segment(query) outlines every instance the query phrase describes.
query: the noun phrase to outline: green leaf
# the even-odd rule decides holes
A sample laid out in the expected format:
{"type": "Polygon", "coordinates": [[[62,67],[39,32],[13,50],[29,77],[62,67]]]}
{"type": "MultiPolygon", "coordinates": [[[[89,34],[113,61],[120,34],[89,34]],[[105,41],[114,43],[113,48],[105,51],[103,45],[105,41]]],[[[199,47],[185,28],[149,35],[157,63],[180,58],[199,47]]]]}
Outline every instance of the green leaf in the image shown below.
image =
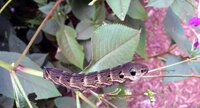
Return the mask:
{"type": "Polygon", "coordinates": [[[171,9],[172,8],[169,8],[166,16],[164,20],[164,28],[167,34],[167,35],[169,38],[174,40],[180,49],[184,52],[188,54],[190,54],[191,47],[191,43],[186,37],[184,34],[184,31],[180,23],[180,22],[177,17],[173,12],[171,9]]]}
{"type": "Polygon", "coordinates": [[[9,98],[5,96],[1,95],[0,98],[0,108],[13,108],[14,106],[14,99],[9,98]]]}
{"type": "MultiPolygon", "coordinates": [[[[27,33],[26,32],[26,37],[28,41],[30,41],[35,33],[37,31],[34,29],[29,29],[27,33]]],[[[33,43],[33,44],[37,44],[41,43],[41,42],[43,39],[43,34],[44,33],[40,32],[39,33],[33,43]]]]}
{"type": "Polygon", "coordinates": [[[39,4],[43,4],[47,3],[47,0],[34,0],[35,2],[39,4]]]}
{"type": "Polygon", "coordinates": [[[52,8],[55,4],[55,2],[51,2],[39,8],[39,10],[43,13],[47,15],[52,8]]]}
{"type": "Polygon", "coordinates": [[[69,59],[69,62],[82,69],[83,69],[84,55],[82,48],[76,40],[75,38],[76,36],[76,31],[70,27],[66,26],[63,26],[63,28],[61,28],[58,32],[56,36],[59,47],[60,47],[63,54],[68,61],[69,59]]]}
{"type": "Polygon", "coordinates": [[[58,23],[57,23],[55,19],[49,19],[43,27],[42,30],[47,33],[51,35],[56,36],[57,31],[61,28],[60,27],[58,23]]]}
{"type": "MultiPolygon", "coordinates": [[[[53,97],[60,96],[60,94],[57,90],[53,83],[40,77],[38,77],[28,74],[21,72],[17,72],[17,75],[27,95],[31,93],[36,93],[37,97],[36,99],[42,99],[49,98],[53,97]]],[[[13,98],[14,98],[14,93],[11,81],[9,72],[6,70],[0,67],[0,93],[8,97],[13,98]]],[[[5,62],[11,63],[15,62],[19,57],[20,55],[19,53],[9,52],[5,52],[1,51],[0,54],[0,60],[7,61],[5,62]]],[[[30,60],[29,58],[25,57],[21,62],[20,64],[26,66],[24,67],[29,67],[34,69],[41,70],[40,67],[30,60]]]]}
{"type": "Polygon", "coordinates": [[[47,56],[47,54],[38,53],[34,53],[30,55],[29,54],[30,59],[35,62],[38,66],[42,66],[44,63],[47,56]]]}
{"type": "Polygon", "coordinates": [[[92,36],[92,50],[93,54],[92,66],[88,71],[94,71],[101,70],[106,68],[110,68],[115,66],[121,64],[128,62],[132,60],[132,57],[135,52],[136,49],[139,42],[140,31],[118,24],[107,24],[98,28],[95,32],[94,36],[92,36]]]}
{"type": "MultiPolygon", "coordinates": [[[[84,96],[80,91],[75,91],[76,95],[78,95],[82,100],[93,108],[97,108],[95,104],[94,103],[96,102],[91,102],[93,101],[95,101],[95,99],[92,99],[92,101],[90,99],[91,95],[89,98],[84,96]]],[[[92,97],[93,97],[93,96],[92,95],[92,97]]]]}
{"type": "Polygon", "coordinates": [[[16,106],[19,108],[37,108],[33,102],[31,105],[31,101],[27,98],[29,97],[23,95],[22,94],[19,89],[19,86],[17,86],[17,82],[18,81],[14,80],[13,75],[12,73],[12,79],[11,77],[13,88],[14,88],[15,100],[16,106]]]}
{"type": "Polygon", "coordinates": [[[17,52],[22,53],[26,47],[26,45],[22,40],[17,37],[15,31],[10,30],[9,34],[9,38],[8,42],[9,46],[9,50],[13,52],[17,52]]]}
{"type": "Polygon", "coordinates": [[[125,96],[123,97],[117,97],[118,94],[119,95],[126,95],[125,91],[126,87],[125,86],[121,84],[122,85],[115,85],[110,87],[104,88],[104,93],[109,93],[115,95],[116,95],[116,98],[112,98],[112,100],[110,100],[110,102],[117,106],[119,108],[128,108],[127,105],[127,101],[125,96]]]}
{"type": "MultiPolygon", "coordinates": [[[[191,68],[192,70],[198,74],[200,74],[200,63],[198,62],[188,62],[188,64],[191,68]]],[[[200,59],[196,59],[199,60],[200,60],[200,59]]]]}
{"type": "Polygon", "coordinates": [[[77,34],[77,39],[80,40],[85,40],[90,39],[94,32],[95,28],[92,24],[91,22],[83,21],[82,21],[79,23],[78,24],[76,28],[77,34]]]}
{"type": "Polygon", "coordinates": [[[92,51],[91,40],[87,40],[87,41],[82,42],[82,45],[84,46],[84,50],[85,58],[89,63],[92,59],[92,51]]]}
{"type": "Polygon", "coordinates": [[[114,99],[110,102],[112,103],[118,107],[119,108],[128,108],[127,104],[127,100],[126,97],[122,97],[120,98],[114,99]]]}
{"type": "Polygon", "coordinates": [[[146,59],[147,59],[147,55],[146,51],[145,47],[146,49],[145,45],[146,47],[146,32],[145,27],[143,27],[140,35],[140,39],[136,52],[142,57],[146,59]]]}
{"type": "Polygon", "coordinates": [[[147,18],[148,18],[147,12],[146,12],[144,8],[141,4],[139,0],[132,0],[130,4],[129,9],[127,14],[132,18],[135,19],[139,19],[143,20],[147,18]]]}
{"type": "Polygon", "coordinates": [[[110,7],[116,15],[120,20],[124,21],[126,15],[128,11],[130,3],[131,3],[131,0],[106,0],[106,1],[110,7]]]}
{"type": "MultiPolygon", "coordinates": [[[[178,65],[167,68],[166,69],[165,75],[171,75],[169,76],[176,75],[190,75],[191,73],[191,69],[188,64],[189,63],[181,63],[183,64],[178,64],[178,65]]],[[[166,57],[166,61],[165,65],[168,65],[182,61],[181,57],[173,55],[168,56],[166,57]]],[[[186,79],[188,77],[164,77],[164,82],[166,82],[177,81],[186,79]]]]}
{"type": "MultiPolygon", "coordinates": [[[[186,22],[190,19],[189,18],[193,17],[195,14],[194,13],[194,9],[192,5],[186,0],[175,0],[171,6],[172,9],[175,14],[181,19],[186,22]]],[[[191,0],[193,1],[195,0],[191,0]]]]}
{"type": "Polygon", "coordinates": [[[104,21],[106,17],[106,13],[105,4],[104,2],[100,3],[97,2],[95,5],[95,12],[93,14],[93,18],[92,19],[94,20],[91,20],[97,24],[100,23],[100,24],[104,21]],[[97,5],[97,3],[98,3],[98,4],[97,5]]]}
{"type": "Polygon", "coordinates": [[[73,0],[72,3],[72,11],[73,13],[76,17],[77,18],[80,20],[88,19],[92,17],[92,15],[95,11],[95,6],[91,5],[93,6],[88,6],[89,2],[91,2],[91,0],[73,0]]]}
{"type": "Polygon", "coordinates": [[[62,63],[70,64],[70,63],[65,57],[62,52],[58,49],[57,49],[55,57],[59,62],[64,62],[62,63]]]}
{"type": "Polygon", "coordinates": [[[55,99],[55,104],[57,108],[76,108],[76,102],[75,98],[69,97],[62,97],[55,99]]]}
{"type": "MultiPolygon", "coordinates": [[[[94,107],[93,107],[86,102],[84,100],[81,107],[84,108],[96,108],[94,107]]],[[[93,103],[94,103],[98,100],[97,99],[94,95],[90,95],[90,96],[86,98],[91,101],[93,103]]]]}
{"type": "Polygon", "coordinates": [[[150,1],[147,5],[146,7],[151,7],[164,8],[168,7],[175,1],[173,0],[150,0],[150,1]]]}

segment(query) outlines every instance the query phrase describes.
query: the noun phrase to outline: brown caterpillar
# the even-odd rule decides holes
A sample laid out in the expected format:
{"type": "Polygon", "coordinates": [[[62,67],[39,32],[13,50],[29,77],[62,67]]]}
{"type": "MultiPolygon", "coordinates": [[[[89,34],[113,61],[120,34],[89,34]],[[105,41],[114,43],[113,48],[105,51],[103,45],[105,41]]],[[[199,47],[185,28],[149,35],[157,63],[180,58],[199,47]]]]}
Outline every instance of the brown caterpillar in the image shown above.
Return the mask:
{"type": "Polygon", "coordinates": [[[129,62],[128,63],[114,67],[114,68],[102,70],[100,71],[94,72],[87,74],[81,74],[75,73],[73,74],[57,68],[44,68],[44,78],[50,80],[55,83],[71,89],[77,89],[81,91],[85,90],[86,89],[94,89],[101,88],[103,87],[112,85],[116,83],[123,83],[126,81],[135,81],[148,72],[148,67],[142,64],[129,62]]]}

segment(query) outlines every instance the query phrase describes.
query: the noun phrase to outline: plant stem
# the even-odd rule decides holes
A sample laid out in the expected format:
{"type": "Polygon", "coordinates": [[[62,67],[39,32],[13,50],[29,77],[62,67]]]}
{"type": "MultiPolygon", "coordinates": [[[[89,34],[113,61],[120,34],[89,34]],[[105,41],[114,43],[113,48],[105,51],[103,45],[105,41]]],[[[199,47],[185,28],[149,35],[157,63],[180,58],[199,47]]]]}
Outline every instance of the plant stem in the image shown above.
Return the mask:
{"type": "MultiPolygon", "coordinates": [[[[32,106],[30,101],[27,96],[24,89],[23,88],[15,72],[13,71],[15,70],[10,70],[10,74],[12,78],[13,76],[14,81],[12,83],[14,84],[12,85],[16,85],[14,88],[14,86],[13,87],[14,90],[15,88],[16,87],[18,88],[16,89],[20,89],[19,90],[27,103],[30,108],[33,108],[33,106],[32,106]]],[[[13,65],[15,64],[11,65],[11,66],[15,66],[13,65]]],[[[18,95],[17,93],[16,95],[18,95]]]]}
{"type": "Polygon", "coordinates": [[[114,108],[119,108],[113,104],[101,96],[98,95],[98,94],[91,90],[89,90],[90,93],[102,101],[108,104],[114,108]]]}
{"type": "Polygon", "coordinates": [[[18,66],[21,61],[28,51],[36,38],[44,25],[50,17],[51,15],[62,1],[63,0],[57,0],[56,4],[55,4],[51,10],[50,10],[48,14],[38,28],[33,36],[28,44],[23,52],[15,63],[15,64],[14,68],[18,66]]]}
{"type": "Polygon", "coordinates": [[[165,77],[193,77],[200,78],[200,75],[180,75],[176,74],[178,75],[159,75],[147,76],[143,76],[143,78],[152,78],[165,77]]]}
{"type": "Polygon", "coordinates": [[[76,93],[76,106],[77,108],[81,108],[80,100],[78,95],[76,93]]]}
{"type": "Polygon", "coordinates": [[[8,0],[3,6],[0,10],[0,15],[4,9],[5,9],[8,4],[9,6],[9,3],[13,0],[8,0]]]}
{"type": "Polygon", "coordinates": [[[153,69],[148,72],[152,72],[160,70],[174,66],[180,64],[190,61],[194,59],[200,58],[200,56],[195,56],[195,57],[181,61],[176,63],[165,66],[154,69],[153,69]]]}
{"type": "Polygon", "coordinates": [[[96,105],[94,105],[91,101],[86,98],[88,97],[86,97],[79,91],[75,91],[76,95],[77,95],[84,101],[88,104],[93,108],[97,108],[96,105]]]}

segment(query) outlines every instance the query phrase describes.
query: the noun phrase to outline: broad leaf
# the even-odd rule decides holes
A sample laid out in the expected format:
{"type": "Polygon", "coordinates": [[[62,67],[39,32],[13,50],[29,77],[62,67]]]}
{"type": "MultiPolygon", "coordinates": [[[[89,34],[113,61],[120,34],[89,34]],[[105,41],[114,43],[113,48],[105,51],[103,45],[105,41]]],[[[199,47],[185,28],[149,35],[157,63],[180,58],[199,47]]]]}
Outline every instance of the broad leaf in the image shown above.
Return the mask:
{"type": "Polygon", "coordinates": [[[92,57],[92,51],[91,40],[87,40],[87,41],[82,42],[82,44],[84,47],[84,51],[85,57],[88,62],[91,61],[92,57]]]}
{"type": "MultiPolygon", "coordinates": [[[[188,62],[188,63],[192,70],[198,74],[200,74],[200,63],[198,62],[188,62]]],[[[200,59],[196,59],[199,60],[200,60],[200,59]]]]}
{"type": "Polygon", "coordinates": [[[118,85],[116,85],[102,89],[104,90],[104,93],[110,93],[117,96],[115,97],[117,98],[113,98],[109,101],[118,107],[119,108],[127,108],[127,103],[126,96],[118,98],[116,97],[119,95],[126,95],[125,91],[126,87],[122,84],[118,85]],[[116,89],[121,89],[119,91],[116,89]]]}
{"type": "MultiPolygon", "coordinates": [[[[35,29],[29,29],[26,35],[27,40],[30,41],[34,35],[36,31],[35,29]]],[[[40,31],[33,43],[34,44],[38,44],[42,42],[43,38],[43,33],[41,32],[40,31]]]]}
{"type": "Polygon", "coordinates": [[[43,4],[47,3],[47,0],[34,0],[35,2],[39,4],[43,4]]]}
{"type": "Polygon", "coordinates": [[[14,104],[14,99],[12,99],[2,95],[1,97],[0,95],[0,108],[13,108],[14,104]]]}
{"type": "MultiPolygon", "coordinates": [[[[173,11],[178,17],[186,22],[190,19],[189,18],[193,17],[194,15],[194,10],[193,12],[194,8],[192,4],[191,6],[191,3],[189,1],[185,0],[175,0],[172,5],[171,7],[173,11]]],[[[193,1],[195,0],[191,0],[193,1]]]]}
{"type": "Polygon", "coordinates": [[[151,7],[164,8],[168,7],[175,1],[173,0],[150,0],[146,7],[151,7]]]}
{"type": "MultiPolygon", "coordinates": [[[[169,76],[178,75],[190,75],[191,73],[191,69],[188,64],[189,63],[183,63],[178,65],[177,65],[167,68],[166,69],[165,75],[168,75],[166,76],[171,75],[169,76]]],[[[169,65],[182,61],[181,57],[173,55],[169,55],[171,56],[167,56],[166,59],[166,65],[169,65]]],[[[186,79],[188,77],[164,77],[164,82],[166,82],[177,81],[186,79]]]]}
{"type": "Polygon", "coordinates": [[[94,20],[91,20],[97,24],[99,23],[100,25],[104,20],[105,22],[106,14],[105,3],[104,2],[100,3],[99,1],[98,5],[96,2],[95,8],[95,12],[93,14],[93,18],[92,19],[94,20]]]}
{"type": "Polygon", "coordinates": [[[129,9],[127,14],[132,18],[135,19],[139,19],[143,20],[147,18],[148,17],[147,13],[144,8],[141,4],[139,0],[132,0],[130,4],[129,9]]]}
{"type": "Polygon", "coordinates": [[[55,99],[55,104],[57,108],[76,108],[76,102],[75,98],[69,97],[62,97],[55,99]]]}
{"type": "Polygon", "coordinates": [[[88,19],[92,17],[92,15],[95,11],[95,6],[94,5],[90,6],[88,5],[91,0],[73,0],[72,3],[72,11],[73,13],[76,17],[77,18],[80,20],[88,19]]]}
{"type": "Polygon", "coordinates": [[[129,8],[129,6],[131,2],[131,0],[106,0],[106,1],[116,15],[119,19],[123,21],[124,20],[129,8]]]}
{"type": "Polygon", "coordinates": [[[83,69],[84,54],[82,48],[76,40],[75,38],[76,36],[76,31],[70,27],[66,26],[65,26],[59,30],[56,36],[59,47],[60,47],[63,54],[68,61],[69,59],[69,62],[82,69],[83,69]]]}
{"type": "Polygon", "coordinates": [[[65,64],[70,64],[70,63],[65,57],[59,48],[58,48],[56,52],[55,58],[60,62],[67,63],[65,64]]]}
{"type": "Polygon", "coordinates": [[[132,57],[135,52],[136,49],[139,42],[140,31],[118,24],[107,24],[98,28],[95,32],[94,36],[92,36],[92,49],[93,55],[92,67],[87,71],[94,71],[101,70],[106,68],[110,68],[115,66],[121,64],[128,62],[132,60],[132,57]]]}
{"type": "MultiPolygon", "coordinates": [[[[92,103],[96,103],[98,99],[94,96],[93,95],[89,95],[91,96],[87,97],[92,103]]],[[[87,104],[84,100],[81,106],[81,108],[94,108],[92,107],[88,104],[88,102],[87,104]]]]}
{"type": "MultiPolygon", "coordinates": [[[[36,99],[44,99],[53,97],[60,96],[60,94],[57,90],[53,83],[40,77],[38,77],[28,74],[26,74],[22,72],[17,72],[17,76],[18,76],[21,83],[27,95],[31,93],[36,93],[37,97],[36,99]]],[[[0,67],[0,93],[8,97],[13,98],[14,98],[14,93],[11,81],[9,72],[6,70],[0,67]]],[[[7,61],[5,62],[11,63],[15,62],[19,57],[20,55],[19,53],[9,52],[5,52],[1,51],[0,54],[0,60],[7,61]]],[[[38,65],[37,65],[28,58],[26,56],[21,62],[20,64],[26,66],[24,67],[29,67],[34,69],[41,70],[42,71],[38,65]]]]}
{"type": "Polygon", "coordinates": [[[12,52],[15,52],[22,53],[26,47],[26,45],[22,40],[17,37],[15,32],[11,30],[9,33],[9,38],[8,42],[9,46],[9,50],[12,52]]]}
{"type": "Polygon", "coordinates": [[[188,54],[190,54],[191,47],[191,43],[186,37],[184,34],[184,31],[180,23],[180,22],[177,17],[173,12],[171,9],[172,8],[169,8],[166,16],[164,20],[164,28],[166,32],[168,37],[171,39],[173,39],[181,50],[188,54]]]}
{"type": "Polygon", "coordinates": [[[51,35],[55,36],[57,31],[61,28],[60,27],[58,23],[57,23],[55,19],[49,19],[46,23],[42,29],[43,31],[51,35]]]}
{"type": "Polygon", "coordinates": [[[45,60],[47,56],[47,54],[38,53],[34,53],[30,55],[29,54],[30,59],[35,62],[38,66],[42,66],[45,61],[45,60]]]}
{"type": "Polygon", "coordinates": [[[47,15],[52,8],[55,4],[55,2],[51,2],[47,4],[46,4],[43,6],[38,9],[43,13],[47,15]]]}
{"type": "Polygon", "coordinates": [[[76,28],[77,34],[77,39],[80,40],[85,40],[90,39],[93,34],[95,29],[94,24],[93,26],[91,22],[84,21],[82,21],[79,23],[78,24],[76,28]]]}
{"type": "Polygon", "coordinates": [[[127,104],[127,100],[126,97],[120,97],[122,98],[117,98],[112,100],[111,102],[119,108],[128,108],[127,104]]]}
{"type": "Polygon", "coordinates": [[[146,32],[145,27],[143,27],[140,35],[140,39],[136,52],[142,57],[146,59],[147,59],[146,46],[146,32]]]}

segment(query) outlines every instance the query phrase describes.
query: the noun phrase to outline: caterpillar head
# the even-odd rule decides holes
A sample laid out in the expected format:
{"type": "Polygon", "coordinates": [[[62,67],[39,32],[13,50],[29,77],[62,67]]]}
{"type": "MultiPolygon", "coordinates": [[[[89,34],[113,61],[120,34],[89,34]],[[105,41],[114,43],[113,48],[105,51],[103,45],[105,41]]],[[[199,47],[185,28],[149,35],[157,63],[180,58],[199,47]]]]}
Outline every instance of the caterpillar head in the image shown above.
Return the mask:
{"type": "Polygon", "coordinates": [[[148,68],[147,66],[139,63],[134,63],[130,62],[128,63],[123,65],[122,68],[123,66],[123,72],[122,70],[125,79],[128,79],[134,81],[132,80],[137,80],[138,79],[147,73],[149,69],[148,68]]]}

